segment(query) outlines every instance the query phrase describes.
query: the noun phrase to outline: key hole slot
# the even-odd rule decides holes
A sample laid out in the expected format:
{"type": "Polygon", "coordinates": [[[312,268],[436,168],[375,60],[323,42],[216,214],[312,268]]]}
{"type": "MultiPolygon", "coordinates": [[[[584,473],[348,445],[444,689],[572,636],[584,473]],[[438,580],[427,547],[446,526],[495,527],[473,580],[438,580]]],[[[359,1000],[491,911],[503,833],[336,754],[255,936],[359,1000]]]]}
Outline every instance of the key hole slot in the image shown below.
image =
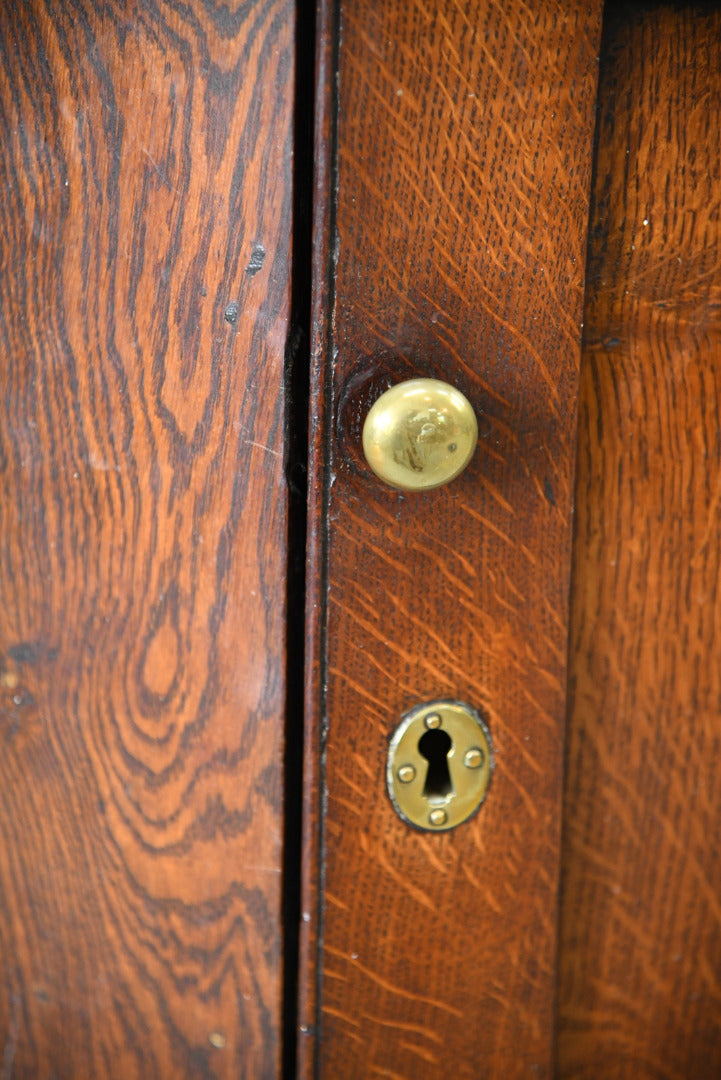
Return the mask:
{"type": "Polygon", "coordinates": [[[441,729],[433,729],[425,732],[420,739],[418,745],[419,752],[429,762],[423,792],[423,797],[431,801],[444,801],[448,795],[453,794],[453,786],[450,774],[447,758],[452,746],[452,741],[449,735],[441,729]]]}

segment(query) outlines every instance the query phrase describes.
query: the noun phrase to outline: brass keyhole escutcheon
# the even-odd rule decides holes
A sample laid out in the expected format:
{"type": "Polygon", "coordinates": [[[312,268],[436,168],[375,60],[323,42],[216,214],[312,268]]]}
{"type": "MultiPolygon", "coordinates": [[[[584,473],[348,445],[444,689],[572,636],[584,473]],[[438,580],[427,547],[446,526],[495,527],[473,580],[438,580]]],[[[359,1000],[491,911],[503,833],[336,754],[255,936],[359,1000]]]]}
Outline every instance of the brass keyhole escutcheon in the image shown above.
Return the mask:
{"type": "Polygon", "coordinates": [[[440,700],[418,706],[405,715],[392,737],[387,760],[387,787],[393,806],[404,821],[418,828],[435,832],[448,830],[467,820],[479,809],[486,795],[494,766],[489,730],[478,712],[466,704],[449,700],[440,700]]]}

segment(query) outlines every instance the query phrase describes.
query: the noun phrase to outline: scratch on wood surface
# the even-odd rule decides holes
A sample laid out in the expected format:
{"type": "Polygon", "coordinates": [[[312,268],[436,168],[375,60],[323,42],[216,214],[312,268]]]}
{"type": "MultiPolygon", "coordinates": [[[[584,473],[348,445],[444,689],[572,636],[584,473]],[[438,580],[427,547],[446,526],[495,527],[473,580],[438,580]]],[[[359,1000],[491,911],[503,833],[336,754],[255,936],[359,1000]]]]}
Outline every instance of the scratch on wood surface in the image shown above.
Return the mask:
{"type": "Polygon", "coordinates": [[[443,1041],[442,1035],[431,1029],[422,1025],[405,1022],[396,1018],[383,1017],[374,1015],[367,1013],[362,1013],[363,1018],[375,1024],[392,1029],[394,1031],[407,1031],[421,1036],[428,1039],[438,1045],[442,1045],[443,1041]]]}
{"type": "MultiPolygon", "coordinates": [[[[354,966],[375,984],[386,990],[393,995],[429,1005],[434,1008],[446,1013],[461,1018],[465,1016],[463,1012],[450,1006],[442,1000],[411,992],[395,985],[389,980],[382,977],[356,960],[354,966]]],[[[346,958],[343,954],[326,943],[323,949],[333,955],[346,958]]]]}
{"type": "Polygon", "coordinates": [[[244,444],[260,449],[278,458],[282,456],[280,452],[271,447],[256,441],[244,439],[244,444]]]}
{"type": "Polygon", "coordinates": [[[428,1050],[424,1048],[419,1047],[414,1044],[401,1039],[399,1042],[401,1048],[406,1049],[420,1057],[431,1064],[437,1065],[441,1062],[439,1058],[428,1050]]]}

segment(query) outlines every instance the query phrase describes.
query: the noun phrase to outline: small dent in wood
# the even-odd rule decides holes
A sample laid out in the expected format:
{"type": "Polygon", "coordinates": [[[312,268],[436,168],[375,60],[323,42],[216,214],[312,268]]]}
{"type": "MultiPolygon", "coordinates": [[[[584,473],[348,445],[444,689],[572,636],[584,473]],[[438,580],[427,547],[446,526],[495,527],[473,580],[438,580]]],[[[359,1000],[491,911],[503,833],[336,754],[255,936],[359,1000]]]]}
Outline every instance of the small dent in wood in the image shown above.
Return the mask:
{"type": "Polygon", "coordinates": [[[225,321],[226,321],[233,326],[235,326],[238,320],[239,310],[239,303],[236,301],[231,301],[227,306],[225,310],[224,317],[225,321]]]}
{"type": "Polygon", "coordinates": [[[48,649],[42,642],[36,641],[24,641],[12,646],[8,650],[8,657],[15,663],[19,665],[30,664],[35,664],[44,659],[53,660],[57,655],[57,648],[48,649]]]}
{"type": "Polygon", "coordinates": [[[248,276],[253,277],[261,270],[266,256],[266,252],[262,244],[256,243],[253,247],[250,260],[245,272],[248,276]]]}
{"type": "Polygon", "coordinates": [[[36,734],[43,722],[39,714],[38,702],[21,673],[16,670],[17,662],[12,655],[13,649],[9,649],[6,657],[0,657],[0,728],[5,739],[13,739],[22,731],[25,737],[36,734]]]}

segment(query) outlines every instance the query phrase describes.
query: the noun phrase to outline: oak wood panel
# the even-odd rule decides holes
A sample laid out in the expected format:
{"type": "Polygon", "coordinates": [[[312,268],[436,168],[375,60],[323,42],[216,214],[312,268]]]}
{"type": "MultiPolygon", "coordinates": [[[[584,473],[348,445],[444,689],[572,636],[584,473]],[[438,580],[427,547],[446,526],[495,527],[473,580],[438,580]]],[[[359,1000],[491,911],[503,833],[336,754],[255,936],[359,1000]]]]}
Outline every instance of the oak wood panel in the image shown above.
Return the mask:
{"type": "Polygon", "coordinates": [[[711,5],[613,6],[607,17],[599,93],[598,151],[593,201],[581,390],[570,668],[570,697],[560,974],[560,1075],[564,1077],[707,1080],[721,1075],[721,773],[721,543],[721,139],[721,13],[711,5]]]}
{"type": "Polygon", "coordinates": [[[281,826],[286,526],[283,368],[289,309],[294,7],[286,1],[223,5],[197,1],[93,4],[84,0],[34,1],[0,8],[0,317],[3,415],[0,431],[0,588],[3,597],[0,732],[0,1021],[3,1077],[277,1077],[279,1067],[281,826]]]}
{"type": "Polygon", "coordinates": [[[391,3],[372,5],[343,0],[337,9],[322,5],[320,131],[328,138],[322,168],[330,194],[318,202],[312,452],[309,719],[307,822],[321,815],[319,863],[305,881],[306,947],[320,940],[318,966],[306,956],[301,998],[302,1075],[332,1079],[551,1076],[571,502],[576,398],[600,5],[584,3],[391,3]],[[406,708],[437,696],[465,699],[486,713],[498,763],[482,815],[451,833],[433,836],[412,831],[397,818],[384,789],[388,739],[406,708]],[[467,471],[449,487],[410,497],[383,488],[365,466],[359,450],[362,419],[374,395],[393,382],[415,374],[443,376],[469,396],[480,418],[480,449],[467,471]]]}

